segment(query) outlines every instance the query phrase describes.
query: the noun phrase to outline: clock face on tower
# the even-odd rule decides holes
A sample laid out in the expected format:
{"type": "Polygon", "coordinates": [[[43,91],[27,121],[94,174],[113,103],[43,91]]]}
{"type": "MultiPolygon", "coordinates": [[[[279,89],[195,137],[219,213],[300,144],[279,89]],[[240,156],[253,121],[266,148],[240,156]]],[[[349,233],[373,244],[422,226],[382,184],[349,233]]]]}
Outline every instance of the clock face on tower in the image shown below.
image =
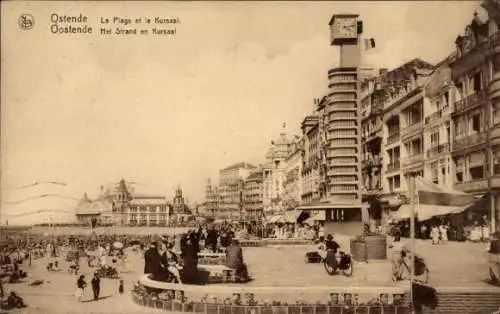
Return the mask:
{"type": "Polygon", "coordinates": [[[337,17],[335,19],[333,27],[334,37],[339,38],[356,38],[357,36],[357,19],[354,17],[337,17]]]}

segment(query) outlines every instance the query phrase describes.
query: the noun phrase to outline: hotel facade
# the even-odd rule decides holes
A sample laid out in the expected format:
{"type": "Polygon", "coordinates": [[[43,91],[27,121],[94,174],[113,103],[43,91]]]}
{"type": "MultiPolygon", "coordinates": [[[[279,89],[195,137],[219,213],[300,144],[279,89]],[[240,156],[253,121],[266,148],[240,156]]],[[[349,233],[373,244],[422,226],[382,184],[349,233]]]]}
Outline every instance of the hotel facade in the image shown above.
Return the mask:
{"type": "Polygon", "coordinates": [[[99,223],[113,225],[150,226],[162,226],[167,225],[173,220],[177,218],[174,214],[173,208],[165,196],[153,194],[148,194],[136,193],[133,187],[124,180],[121,180],[118,184],[110,189],[101,188],[101,194],[95,199],[90,199],[86,192],[77,205],[76,212],[76,217],[78,222],[90,223],[91,219],[97,219],[99,223]]]}
{"type": "MultiPolygon", "coordinates": [[[[328,93],[323,97],[315,100],[313,110],[301,121],[300,149],[289,149],[294,145],[283,134],[274,142],[262,167],[262,207],[265,214],[281,211],[298,198],[300,205],[295,208],[315,213],[322,212],[318,219],[329,222],[356,222],[373,223],[385,227],[399,206],[408,201],[409,175],[416,174],[440,186],[462,191],[487,200],[483,209],[478,211],[472,219],[482,216],[492,230],[498,229],[500,212],[500,4],[493,0],[483,2],[489,18],[483,22],[476,13],[455,42],[457,48],[436,65],[420,59],[413,59],[392,70],[382,69],[364,73],[359,63],[359,36],[362,32],[362,21],[358,21],[356,15],[336,15],[331,19],[332,45],[340,46],[341,66],[328,71],[328,93]],[[358,25],[357,33],[338,35],[338,25],[358,25]]],[[[225,193],[221,182],[218,193],[225,193]]],[[[244,180],[240,180],[239,190],[244,186],[244,180]]]]}

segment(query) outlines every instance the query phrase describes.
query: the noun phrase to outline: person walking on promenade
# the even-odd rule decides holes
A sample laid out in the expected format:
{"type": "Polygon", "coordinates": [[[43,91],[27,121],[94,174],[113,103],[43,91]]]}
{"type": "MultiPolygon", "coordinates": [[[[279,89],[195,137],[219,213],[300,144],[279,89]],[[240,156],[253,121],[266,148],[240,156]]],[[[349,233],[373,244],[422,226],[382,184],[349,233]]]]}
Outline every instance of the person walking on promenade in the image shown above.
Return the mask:
{"type": "Polygon", "coordinates": [[[432,244],[439,244],[440,234],[440,232],[437,226],[435,225],[433,225],[431,229],[431,232],[432,244]]]}
{"type": "Polygon", "coordinates": [[[92,286],[93,293],[94,297],[94,300],[98,300],[99,299],[100,289],[100,279],[97,273],[95,273],[93,278],[91,282],[92,286]]]}
{"type": "Polygon", "coordinates": [[[119,282],[118,291],[119,295],[123,295],[124,291],[124,281],[122,278],[119,282]]]}
{"type": "Polygon", "coordinates": [[[448,227],[446,225],[442,224],[439,227],[440,238],[442,243],[447,243],[448,241],[448,237],[447,233],[448,231],[448,227]]]}
{"type": "Polygon", "coordinates": [[[82,301],[84,294],[84,289],[85,289],[87,284],[84,279],[85,278],[84,275],[81,275],[77,281],[77,289],[75,295],[80,302],[82,301]]]}

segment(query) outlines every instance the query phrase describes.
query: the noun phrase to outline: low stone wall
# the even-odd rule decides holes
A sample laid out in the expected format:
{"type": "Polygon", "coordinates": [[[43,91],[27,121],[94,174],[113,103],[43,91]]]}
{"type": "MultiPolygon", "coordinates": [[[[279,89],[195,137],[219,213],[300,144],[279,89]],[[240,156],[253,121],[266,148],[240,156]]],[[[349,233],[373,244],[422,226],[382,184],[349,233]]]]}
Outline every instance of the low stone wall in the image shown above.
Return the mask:
{"type": "Polygon", "coordinates": [[[132,290],[132,296],[135,303],[144,306],[172,311],[196,313],[227,314],[335,314],[375,313],[380,314],[409,313],[409,296],[407,287],[327,287],[318,286],[308,287],[268,287],[233,285],[207,285],[203,286],[175,284],[153,281],[146,274],[132,290]]]}
{"type": "Polygon", "coordinates": [[[134,294],[132,296],[134,302],[138,305],[168,311],[193,313],[214,314],[407,314],[411,313],[408,306],[388,305],[359,305],[325,304],[276,305],[239,305],[189,302],[185,303],[174,300],[161,300],[157,298],[141,296],[134,294]]]}
{"type": "Polygon", "coordinates": [[[434,309],[424,309],[423,314],[455,314],[459,313],[470,314],[489,314],[499,310],[500,308],[500,288],[476,287],[472,288],[468,287],[459,288],[455,287],[451,287],[447,288],[438,288],[438,306],[434,309]]]}

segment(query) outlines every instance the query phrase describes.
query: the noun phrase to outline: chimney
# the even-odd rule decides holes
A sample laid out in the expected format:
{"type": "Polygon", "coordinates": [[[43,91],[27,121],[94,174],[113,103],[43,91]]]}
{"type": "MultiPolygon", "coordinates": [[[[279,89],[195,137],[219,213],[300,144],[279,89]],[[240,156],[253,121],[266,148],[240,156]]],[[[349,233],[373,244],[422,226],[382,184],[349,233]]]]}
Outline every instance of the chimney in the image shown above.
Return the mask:
{"type": "Polygon", "coordinates": [[[388,69],[386,68],[380,68],[379,71],[379,75],[383,75],[387,73],[388,73],[388,69]]]}

